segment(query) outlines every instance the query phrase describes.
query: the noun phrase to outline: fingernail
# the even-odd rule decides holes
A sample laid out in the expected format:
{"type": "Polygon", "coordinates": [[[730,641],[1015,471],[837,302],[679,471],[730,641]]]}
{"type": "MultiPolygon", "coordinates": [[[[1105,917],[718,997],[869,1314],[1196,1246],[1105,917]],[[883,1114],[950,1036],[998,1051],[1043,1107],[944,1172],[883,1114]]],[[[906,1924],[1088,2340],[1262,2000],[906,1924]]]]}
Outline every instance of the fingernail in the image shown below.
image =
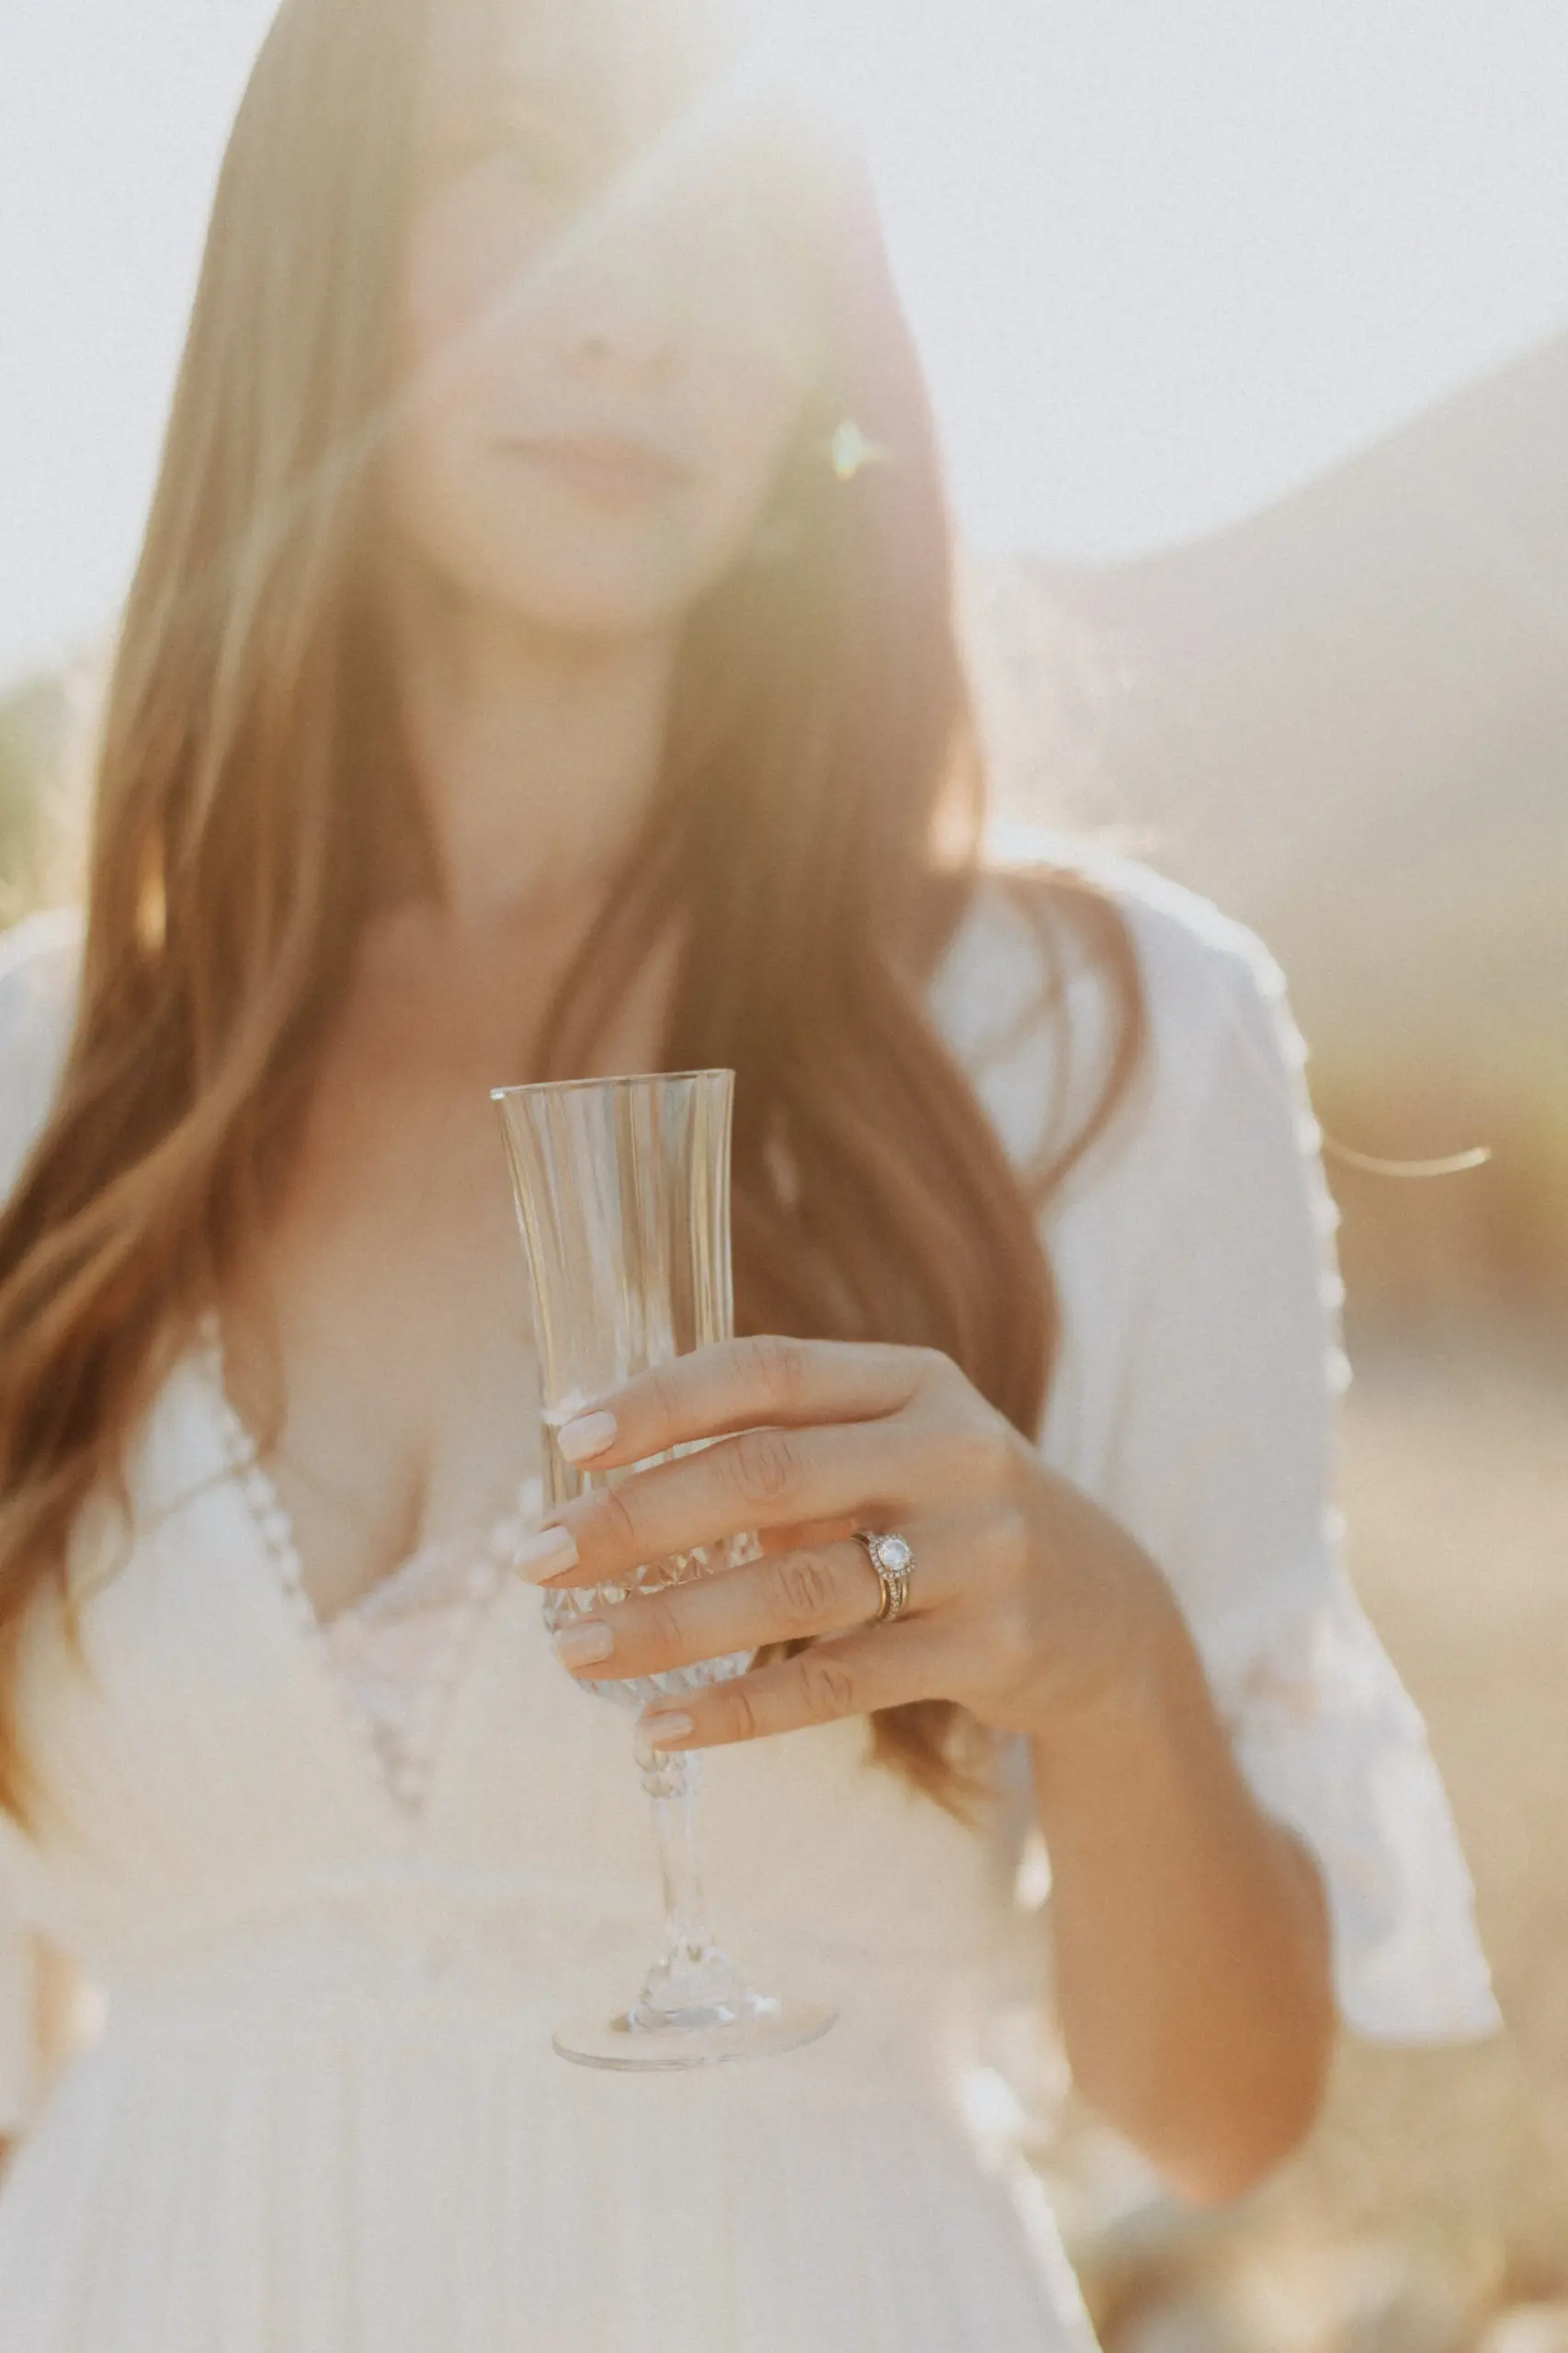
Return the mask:
{"type": "Polygon", "coordinates": [[[650,1745],[657,1746],[669,1745],[687,1737],[694,1730],[694,1719],[685,1711],[669,1711],[645,1716],[642,1728],[650,1745]]]}
{"type": "Polygon", "coordinates": [[[558,1447],[566,1459],[574,1463],[602,1452],[614,1439],[618,1421],[611,1412],[601,1410],[579,1415],[561,1426],[557,1433],[558,1447]]]}
{"type": "Polygon", "coordinates": [[[553,1525],[540,1529],[519,1545],[513,1555],[513,1566],[519,1574],[530,1579],[546,1577],[577,1565],[579,1552],[570,1529],[559,1525],[553,1525]]]}
{"type": "Polygon", "coordinates": [[[554,1637],[554,1647],[557,1656],[565,1666],[573,1669],[607,1659],[612,1654],[614,1640],[611,1629],[601,1621],[586,1620],[564,1629],[554,1637]]]}

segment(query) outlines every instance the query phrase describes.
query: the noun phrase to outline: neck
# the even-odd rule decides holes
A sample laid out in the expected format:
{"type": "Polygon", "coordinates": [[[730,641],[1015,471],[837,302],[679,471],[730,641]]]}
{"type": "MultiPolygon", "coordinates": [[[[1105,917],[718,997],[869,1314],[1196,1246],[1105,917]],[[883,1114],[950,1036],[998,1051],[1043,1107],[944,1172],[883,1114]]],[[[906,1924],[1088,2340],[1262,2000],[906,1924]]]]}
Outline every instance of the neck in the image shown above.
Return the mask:
{"type": "Polygon", "coordinates": [[[633,636],[595,638],[543,631],[508,613],[466,602],[458,609],[432,587],[404,583],[395,596],[393,621],[407,741],[437,860],[442,920],[459,933],[491,934],[524,919],[559,916],[591,901],[619,863],[654,788],[664,747],[677,635],[676,625],[633,636]]]}

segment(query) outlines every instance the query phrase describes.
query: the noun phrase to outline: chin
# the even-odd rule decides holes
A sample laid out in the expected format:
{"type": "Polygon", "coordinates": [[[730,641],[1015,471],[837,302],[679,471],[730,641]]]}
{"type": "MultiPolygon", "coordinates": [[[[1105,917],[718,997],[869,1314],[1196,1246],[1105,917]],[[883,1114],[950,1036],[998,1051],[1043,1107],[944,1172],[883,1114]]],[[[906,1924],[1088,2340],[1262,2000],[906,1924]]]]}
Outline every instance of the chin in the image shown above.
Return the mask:
{"type": "Polygon", "coordinates": [[[665,566],[628,562],[620,564],[598,563],[544,569],[531,566],[525,572],[514,567],[492,583],[494,600],[523,624],[553,633],[598,638],[642,636],[678,622],[702,592],[703,582],[665,566]]]}
{"type": "Polygon", "coordinates": [[[645,585],[613,580],[580,580],[552,585],[549,591],[518,596],[513,603],[519,619],[556,632],[598,637],[642,636],[679,621],[691,599],[678,589],[654,584],[645,585]]]}

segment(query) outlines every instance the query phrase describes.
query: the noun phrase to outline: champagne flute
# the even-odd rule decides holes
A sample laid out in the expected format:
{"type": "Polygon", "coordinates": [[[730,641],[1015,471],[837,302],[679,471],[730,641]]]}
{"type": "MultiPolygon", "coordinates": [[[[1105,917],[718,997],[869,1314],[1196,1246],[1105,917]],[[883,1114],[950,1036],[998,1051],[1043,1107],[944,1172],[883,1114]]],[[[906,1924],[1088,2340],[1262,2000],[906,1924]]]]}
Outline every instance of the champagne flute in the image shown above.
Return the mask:
{"type": "MultiPolygon", "coordinates": [[[[549,1503],[553,1507],[645,1466],[642,1462],[599,1472],[567,1461],[552,1436],[563,1424],[642,1370],[733,1334],[729,1197],[733,1071],[709,1070],[541,1083],[491,1090],[500,1116],[522,1239],[532,1279],[532,1309],[543,1396],[549,1503]]],[[[652,1808],[665,1898],[665,1940],[636,1996],[620,2015],[569,2019],[552,2037],[561,2055],[585,2064],[618,2069],[687,2068],[790,2050],[817,2038],[835,2021],[832,2008],[756,1992],[710,1934],[701,1884],[694,1814],[700,1756],[653,1749],[638,1735],[634,1755],[652,1808]]],[[[582,1614],[758,1558],[760,1540],[748,1531],[640,1565],[622,1585],[544,1591],[544,1620],[552,1635],[582,1614]]],[[[632,1710],[744,1673],[755,1654],[747,1651],[638,1678],[584,1680],[589,1691],[632,1710]]],[[[713,1440],[678,1444],[646,1461],[675,1460],[713,1440]]]]}

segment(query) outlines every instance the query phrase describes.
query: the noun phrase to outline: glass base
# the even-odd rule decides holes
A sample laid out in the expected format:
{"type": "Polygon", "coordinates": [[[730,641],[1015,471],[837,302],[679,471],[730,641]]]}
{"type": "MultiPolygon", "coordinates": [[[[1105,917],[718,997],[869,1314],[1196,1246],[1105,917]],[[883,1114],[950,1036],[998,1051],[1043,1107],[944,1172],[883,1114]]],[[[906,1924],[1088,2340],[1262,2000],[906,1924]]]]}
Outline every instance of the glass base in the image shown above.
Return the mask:
{"type": "Polygon", "coordinates": [[[833,2006],[752,1995],[743,2008],[724,2013],[688,2014],[685,2022],[668,2017],[641,2022],[637,2009],[611,2018],[585,2017],[565,2021],[552,2036],[553,2048],[562,2057],[576,2063],[609,2070],[683,2070],[781,2053],[814,2041],[833,2026],[838,2014],[833,2006]]]}

